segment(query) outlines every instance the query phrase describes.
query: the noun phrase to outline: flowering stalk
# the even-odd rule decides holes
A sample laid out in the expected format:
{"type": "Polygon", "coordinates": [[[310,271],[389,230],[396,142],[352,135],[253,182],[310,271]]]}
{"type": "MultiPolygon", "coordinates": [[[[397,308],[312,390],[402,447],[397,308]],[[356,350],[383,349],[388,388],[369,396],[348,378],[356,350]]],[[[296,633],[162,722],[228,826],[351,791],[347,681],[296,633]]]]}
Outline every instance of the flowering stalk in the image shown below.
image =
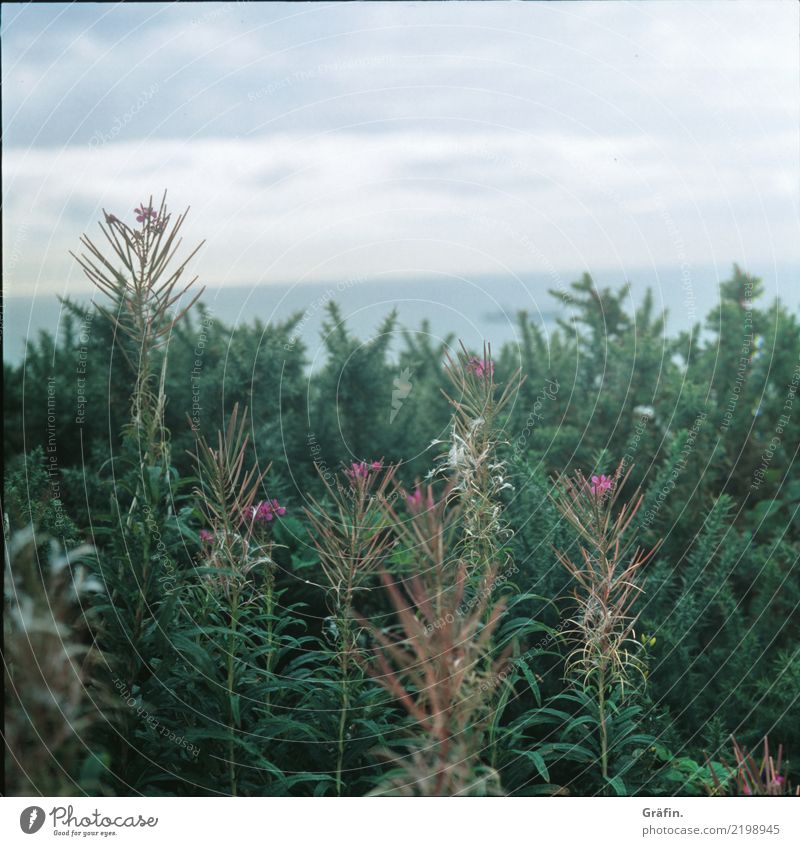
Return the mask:
{"type": "MultiPolygon", "coordinates": [[[[451,589],[437,606],[435,593],[441,580],[429,567],[407,580],[403,589],[385,572],[381,578],[400,625],[396,633],[388,632],[360,617],[361,624],[370,631],[378,645],[374,652],[375,664],[367,664],[368,670],[395,698],[415,721],[425,738],[422,746],[397,762],[400,770],[378,793],[448,796],[501,792],[497,773],[482,765],[479,756],[483,747],[481,727],[485,725],[491,713],[486,693],[492,686],[486,682],[502,671],[509,650],[492,662],[492,635],[504,609],[504,600],[490,605],[484,593],[465,612],[466,566],[460,562],[451,589]]],[[[491,584],[496,572],[491,567],[485,574],[491,584]]]]}
{"type": "Polygon", "coordinates": [[[453,576],[458,568],[458,556],[451,551],[458,545],[456,540],[460,522],[461,502],[452,496],[453,484],[448,482],[440,498],[435,497],[433,486],[429,484],[424,486],[417,482],[413,492],[407,492],[397,485],[394,497],[383,498],[381,506],[400,543],[424,564],[425,571],[429,574],[429,587],[438,618],[442,617],[446,591],[452,588],[453,576]],[[405,502],[405,513],[399,513],[393,504],[398,501],[405,502]]]}
{"type": "Polygon", "coordinates": [[[604,781],[608,776],[608,742],[607,705],[609,692],[618,686],[623,691],[630,669],[642,671],[642,664],[633,650],[639,646],[632,634],[635,618],[631,616],[631,607],[642,589],[637,583],[640,569],[655,553],[659,544],[646,554],[636,546],[631,555],[631,543],[623,544],[623,538],[643,500],[638,490],[632,499],[616,507],[632,468],[625,471],[622,462],[612,477],[597,475],[588,480],[578,471],[571,477],[563,476],[557,480],[553,501],[562,515],[576,530],[579,536],[581,561],[577,564],[564,552],[555,549],[556,556],[575,582],[574,596],[578,609],[568,632],[575,646],[567,661],[568,671],[581,683],[583,690],[591,690],[596,697],[600,738],[600,764],[604,781]]]}
{"type": "Polygon", "coordinates": [[[405,499],[407,513],[401,516],[388,498],[382,506],[401,543],[415,557],[417,568],[402,590],[384,573],[384,585],[401,626],[396,636],[363,621],[379,645],[369,671],[394,694],[416,722],[424,745],[401,764],[401,774],[388,784],[389,789],[427,795],[458,795],[500,791],[498,775],[479,761],[484,738],[480,728],[491,718],[490,686],[485,680],[496,677],[506,658],[493,659],[492,635],[503,612],[504,602],[489,602],[506,559],[501,546],[511,533],[502,518],[500,494],[507,486],[504,464],[496,454],[503,435],[499,417],[521,383],[518,372],[498,397],[494,378],[494,364],[487,344],[481,359],[469,355],[463,346],[456,360],[448,357],[445,368],[454,390],[445,395],[453,408],[450,452],[438,471],[448,479],[443,495],[437,500],[430,485],[424,489],[419,485],[410,493],[397,488],[395,492],[405,499]]]}
{"type": "Polygon", "coordinates": [[[501,546],[510,534],[506,522],[502,519],[501,492],[512,485],[507,481],[505,464],[496,453],[503,436],[500,414],[524,382],[518,370],[498,396],[490,345],[484,345],[483,358],[471,356],[463,345],[456,359],[447,356],[445,371],[452,385],[452,395],[444,392],[453,409],[451,432],[451,445],[444,469],[451,474],[454,492],[462,502],[462,540],[458,552],[466,565],[469,576],[481,587],[485,587],[486,575],[501,555],[501,546]]]}
{"type": "Polygon", "coordinates": [[[84,234],[80,239],[85,251],[78,255],[72,253],[91,282],[111,299],[111,307],[97,305],[98,310],[108,319],[115,331],[130,340],[130,351],[124,344],[119,346],[135,375],[134,389],[131,397],[131,417],[129,432],[139,443],[141,470],[167,461],[167,447],[163,421],[165,403],[166,353],[163,357],[157,392],[152,390],[154,353],[168,343],[171,331],[202,294],[202,288],[190,296],[188,302],[173,316],[172,311],[195,284],[197,276],[184,282],[183,277],[189,262],[202,246],[202,242],[174,267],[173,262],[182,241],[179,235],[189,209],[174,220],[166,207],[166,191],[159,207],[141,204],[135,211],[138,227],[131,227],[112,214],[105,212],[105,224],[98,224],[111,252],[105,252],[84,234]]]}
{"type": "Polygon", "coordinates": [[[354,594],[366,588],[366,583],[384,559],[393,543],[392,536],[386,529],[380,505],[397,469],[391,465],[385,469],[380,461],[354,462],[343,471],[344,482],[332,485],[320,474],[333,507],[333,515],[311,497],[311,508],[304,509],[311,527],[312,540],[320,556],[321,566],[330,586],[330,608],[335,624],[338,666],[340,679],[340,714],[337,743],[336,781],[338,795],[343,791],[343,766],[346,747],[347,722],[350,708],[352,666],[358,652],[353,613],[354,594]]]}
{"type": "MultiPolygon", "coordinates": [[[[72,254],[89,280],[111,301],[109,305],[95,304],[111,325],[115,335],[125,339],[118,346],[134,375],[130,419],[123,432],[127,446],[138,451],[136,485],[125,522],[126,532],[134,531],[134,515],[142,507],[145,522],[153,521],[151,509],[159,503],[151,502],[151,469],[167,478],[169,461],[168,436],[164,426],[166,395],[167,354],[165,348],[157,370],[156,353],[166,346],[171,330],[202,294],[202,289],[191,294],[196,277],[184,283],[183,278],[188,263],[196,254],[202,243],[176,264],[174,260],[181,243],[180,232],[187,213],[174,220],[166,207],[166,192],[158,209],[142,204],[135,211],[138,226],[130,226],[111,213],[104,212],[105,220],[99,226],[106,243],[101,247],[85,234],[80,239],[83,250],[80,255],[72,254]],[[185,294],[188,298],[186,305],[174,313],[185,294]]],[[[142,536],[140,568],[132,567],[136,593],[129,632],[132,643],[138,642],[147,616],[160,599],[146,595],[144,587],[153,581],[152,531],[145,531],[142,536]]],[[[136,650],[130,650],[123,673],[128,688],[133,690],[143,662],[136,650]]],[[[118,586],[124,576],[123,560],[120,556],[117,577],[118,586]]],[[[121,767],[124,771],[130,744],[124,744],[121,767]]],[[[111,595],[112,605],[118,600],[119,587],[111,595]]]]}
{"type": "Polygon", "coordinates": [[[274,575],[273,544],[265,532],[265,527],[286,511],[276,500],[256,501],[269,466],[260,471],[256,466],[246,470],[245,461],[249,438],[246,431],[246,409],[240,419],[238,403],[232,411],[226,431],[218,433],[216,447],[211,447],[203,436],[198,438],[196,452],[192,454],[200,483],[194,491],[209,527],[201,531],[201,540],[207,565],[216,570],[212,580],[226,599],[229,611],[226,684],[229,709],[228,775],[230,794],[237,795],[235,743],[238,710],[235,704],[235,668],[240,614],[244,606],[262,599],[254,588],[253,573],[261,568],[265,588],[264,593],[268,614],[267,638],[270,650],[267,661],[267,672],[272,673],[272,617],[274,609],[274,575]]]}

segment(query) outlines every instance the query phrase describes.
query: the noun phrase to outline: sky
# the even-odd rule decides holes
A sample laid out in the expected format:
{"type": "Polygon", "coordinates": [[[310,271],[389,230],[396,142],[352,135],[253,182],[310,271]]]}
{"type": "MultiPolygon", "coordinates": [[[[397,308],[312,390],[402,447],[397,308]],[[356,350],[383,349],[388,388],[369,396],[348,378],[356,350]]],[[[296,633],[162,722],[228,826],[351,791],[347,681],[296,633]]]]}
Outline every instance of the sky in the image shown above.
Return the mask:
{"type": "Polygon", "coordinates": [[[461,277],[538,273],[618,272],[622,279],[634,268],[716,265],[725,276],[734,261],[767,277],[779,266],[798,265],[799,4],[761,0],[757,2],[405,3],[2,4],[5,295],[83,292],[90,287],[68,255],[83,231],[94,233],[102,207],[133,223],[133,207],[167,188],[173,209],[192,208],[184,233],[189,241],[207,240],[193,266],[207,285],[269,284],[439,274],[461,277]]]}

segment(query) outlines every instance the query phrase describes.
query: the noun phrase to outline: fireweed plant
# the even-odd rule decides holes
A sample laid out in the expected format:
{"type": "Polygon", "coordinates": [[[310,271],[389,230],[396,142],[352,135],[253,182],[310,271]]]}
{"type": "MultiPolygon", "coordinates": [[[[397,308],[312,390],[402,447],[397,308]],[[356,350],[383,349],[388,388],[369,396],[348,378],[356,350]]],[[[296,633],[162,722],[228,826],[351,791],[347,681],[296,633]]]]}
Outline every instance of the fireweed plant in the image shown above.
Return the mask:
{"type": "Polygon", "coordinates": [[[360,621],[377,644],[369,671],[405,709],[413,721],[412,738],[405,757],[393,756],[395,769],[375,793],[440,796],[502,794],[499,774],[481,759],[492,715],[493,685],[487,683],[503,670],[510,646],[499,654],[494,638],[507,601],[492,595],[504,580],[497,577],[509,560],[502,543],[511,535],[503,520],[499,494],[509,486],[496,450],[502,435],[499,414],[520,386],[517,373],[497,399],[493,363],[488,345],[481,359],[471,356],[463,346],[457,360],[448,357],[445,369],[456,397],[445,394],[453,407],[450,450],[435,473],[447,478],[440,498],[435,497],[434,486],[417,484],[411,493],[398,486],[392,501],[383,497],[383,511],[411,565],[411,572],[398,572],[402,585],[384,571],[381,578],[399,626],[383,629],[361,617],[360,621]],[[396,501],[404,501],[405,513],[399,514],[396,501]]]}
{"type": "Polygon", "coordinates": [[[104,211],[105,223],[98,224],[106,243],[103,251],[87,234],[80,237],[84,252],[73,255],[87,277],[110,301],[110,305],[96,304],[97,309],[111,324],[120,340],[119,349],[131,367],[135,380],[131,401],[130,435],[139,446],[141,469],[169,461],[163,419],[166,400],[165,386],[167,355],[162,355],[159,369],[155,358],[157,351],[165,348],[175,327],[202,295],[204,288],[196,289],[197,276],[184,281],[187,266],[204,244],[199,244],[183,258],[176,261],[176,256],[182,244],[180,234],[189,209],[174,220],[167,207],[165,192],[159,206],[154,209],[152,196],[148,205],[142,204],[134,210],[137,226],[130,226],[113,214],[104,211]],[[173,313],[175,306],[182,306],[177,313],[173,313]]]}
{"type": "MultiPolygon", "coordinates": [[[[111,520],[94,528],[96,534],[110,536],[116,548],[116,571],[104,566],[100,575],[108,591],[109,604],[105,608],[103,627],[111,638],[129,643],[126,651],[112,650],[111,674],[122,679],[126,690],[140,692],[143,679],[151,672],[146,650],[140,650],[145,632],[171,614],[169,599],[160,588],[171,563],[161,531],[162,521],[173,515],[172,494],[178,480],[171,467],[169,435],[164,424],[168,346],[171,333],[203,292],[195,289],[197,277],[185,278],[188,265],[203,243],[179,259],[182,240],[180,235],[188,211],[173,218],[166,205],[166,192],[157,208],[151,199],[134,209],[135,225],[130,225],[108,211],[99,225],[105,243],[98,244],[86,234],[81,237],[82,252],[73,255],[86,276],[109,301],[95,306],[113,329],[114,349],[120,351],[133,377],[129,421],[123,428],[122,452],[111,462],[113,493],[110,499],[111,520]]],[[[134,727],[129,709],[125,711],[122,731],[111,729],[122,741],[122,769],[126,769],[134,727]]]]}
{"type": "Polygon", "coordinates": [[[305,726],[304,718],[314,707],[322,655],[317,640],[303,634],[302,603],[285,604],[277,555],[286,549],[275,538],[290,514],[277,498],[267,495],[266,477],[270,467],[260,469],[251,459],[247,412],[234,405],[227,427],[211,444],[200,436],[192,456],[196,466],[195,511],[201,522],[194,565],[183,589],[182,617],[174,638],[174,649],[184,665],[164,681],[172,689],[184,689],[186,700],[177,705],[192,716],[189,739],[198,743],[208,762],[200,780],[204,788],[228,795],[280,795],[296,791],[326,790],[332,780],[326,772],[314,772],[314,758],[304,753],[307,747],[322,747],[328,737],[305,726]]]}
{"type": "Polygon", "coordinates": [[[710,792],[716,795],[761,796],[800,796],[800,786],[794,789],[783,766],[785,762],[782,745],[778,747],[777,756],[773,756],[770,752],[768,738],[764,737],[760,762],[752,753],[742,748],[735,738],[731,738],[733,755],[735,766],[725,766],[721,777],[719,773],[720,767],[712,768],[714,787],[710,792]]]}
{"type": "Polygon", "coordinates": [[[626,685],[637,684],[645,671],[639,656],[641,644],[633,634],[635,618],[631,608],[643,590],[641,570],[657,551],[658,544],[646,553],[625,536],[642,502],[642,495],[637,490],[630,500],[621,501],[621,495],[632,470],[621,463],[611,477],[601,473],[586,479],[580,471],[557,479],[553,496],[556,507],[577,533],[579,560],[560,550],[555,550],[556,556],[571,578],[576,609],[566,633],[573,647],[567,659],[567,669],[584,701],[592,704],[591,713],[596,717],[599,736],[599,765],[604,782],[610,783],[609,766],[609,724],[613,710],[618,712],[626,685]]]}
{"type": "Polygon", "coordinates": [[[358,626],[354,617],[354,604],[359,594],[368,589],[376,571],[381,565],[393,544],[392,534],[388,529],[380,506],[396,472],[396,466],[385,467],[379,459],[369,462],[361,460],[350,463],[332,485],[321,472],[327,495],[328,502],[324,505],[312,499],[305,511],[313,543],[319,553],[320,565],[328,584],[329,630],[336,648],[340,690],[339,721],[336,742],[336,778],[337,792],[340,796],[344,790],[343,773],[351,705],[355,690],[361,687],[361,672],[359,664],[358,626]]]}
{"type": "Polygon", "coordinates": [[[202,436],[198,440],[194,458],[200,483],[194,490],[208,527],[201,530],[204,570],[216,596],[225,603],[228,619],[226,689],[229,704],[228,727],[230,734],[228,749],[228,774],[230,794],[237,796],[236,732],[240,730],[239,692],[235,684],[239,625],[242,606],[251,603],[264,603],[267,626],[265,634],[267,673],[271,671],[273,633],[272,628],[275,577],[272,544],[261,530],[283,510],[275,501],[256,501],[269,468],[245,467],[248,443],[246,411],[239,417],[239,407],[235,405],[226,431],[218,433],[216,445],[212,448],[202,436]]]}
{"type": "Polygon", "coordinates": [[[452,480],[452,490],[461,502],[462,537],[459,557],[463,562],[471,579],[484,587],[489,586],[482,569],[502,568],[500,548],[511,532],[502,517],[501,493],[511,487],[505,462],[500,458],[498,448],[503,439],[502,413],[510,401],[516,396],[524,380],[517,370],[499,394],[495,380],[495,364],[491,356],[491,346],[485,343],[481,359],[470,354],[462,344],[455,359],[447,355],[444,371],[451,385],[450,392],[443,392],[452,409],[449,451],[445,461],[440,467],[452,480]]]}
{"type": "Polygon", "coordinates": [[[371,674],[402,705],[414,722],[413,736],[405,755],[392,757],[395,768],[374,792],[379,795],[427,795],[432,796],[497,795],[502,793],[498,774],[481,760],[486,727],[492,712],[485,679],[501,672],[507,655],[492,659],[492,638],[505,605],[504,599],[491,604],[489,598],[495,580],[492,568],[484,569],[485,587],[470,601],[466,601],[467,571],[463,560],[453,569],[436,553],[431,560],[425,561],[420,572],[407,578],[401,588],[386,572],[382,573],[382,582],[400,626],[394,629],[383,629],[361,617],[360,621],[377,643],[374,662],[367,665],[371,674]]]}
{"type": "Polygon", "coordinates": [[[400,575],[412,575],[422,570],[427,580],[426,587],[432,591],[432,599],[437,621],[446,615],[443,609],[447,590],[453,586],[453,575],[459,566],[456,550],[461,512],[461,500],[453,495],[453,483],[447,481],[438,497],[435,493],[435,484],[421,484],[418,479],[412,491],[406,491],[398,482],[394,491],[394,496],[382,498],[380,505],[397,539],[399,547],[406,552],[403,558],[409,559],[410,563],[404,565],[398,560],[394,567],[400,575]]]}

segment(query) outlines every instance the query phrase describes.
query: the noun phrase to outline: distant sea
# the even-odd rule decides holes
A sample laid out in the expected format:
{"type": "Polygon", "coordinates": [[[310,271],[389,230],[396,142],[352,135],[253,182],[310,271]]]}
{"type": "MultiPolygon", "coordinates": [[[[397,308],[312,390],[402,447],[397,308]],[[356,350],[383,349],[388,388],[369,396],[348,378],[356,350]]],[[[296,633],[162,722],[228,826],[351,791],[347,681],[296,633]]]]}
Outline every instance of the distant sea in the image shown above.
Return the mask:
{"type": "MultiPolygon", "coordinates": [[[[296,334],[306,343],[313,368],[318,365],[323,352],[321,334],[328,301],[336,301],[347,324],[359,338],[366,339],[374,335],[392,308],[397,310],[398,328],[419,333],[424,320],[429,323],[429,332],[440,339],[452,333],[470,346],[478,347],[485,338],[496,347],[518,338],[517,315],[522,309],[546,331],[552,330],[558,317],[567,317],[569,309],[548,293],[549,289],[568,290],[569,283],[582,275],[576,274],[534,274],[521,277],[455,279],[451,277],[352,279],[334,280],[329,283],[257,284],[207,288],[202,298],[214,319],[233,326],[259,319],[265,323],[300,314],[296,334]]],[[[653,291],[656,309],[668,309],[667,331],[671,336],[703,320],[719,299],[719,282],[731,276],[732,266],[702,267],[630,270],[626,278],[618,273],[594,273],[596,286],[618,288],[626,281],[631,282],[631,310],[641,302],[648,287],[653,291]]],[[[24,357],[25,341],[43,331],[58,334],[62,309],[57,295],[23,296],[7,294],[4,301],[3,360],[18,363],[24,357]]],[[[776,269],[753,267],[745,268],[765,282],[764,305],[778,294],[785,305],[796,312],[800,307],[800,266],[782,266],[776,269]]],[[[93,294],[84,291],[70,295],[77,302],[89,302],[93,294]]]]}

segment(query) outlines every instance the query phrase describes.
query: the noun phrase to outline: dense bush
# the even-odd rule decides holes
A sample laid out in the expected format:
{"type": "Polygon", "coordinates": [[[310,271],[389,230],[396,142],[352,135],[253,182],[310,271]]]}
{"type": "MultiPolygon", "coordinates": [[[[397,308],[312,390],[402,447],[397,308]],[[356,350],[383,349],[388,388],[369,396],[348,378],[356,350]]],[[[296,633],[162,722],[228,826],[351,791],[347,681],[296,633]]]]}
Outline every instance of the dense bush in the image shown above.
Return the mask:
{"type": "Polygon", "coordinates": [[[177,282],[159,264],[160,237],[175,225],[163,205],[133,230],[109,216],[111,235],[138,243],[153,263],[144,294],[109,264],[106,312],[89,314],[68,301],[62,333],[31,340],[22,365],[5,364],[5,536],[17,552],[7,563],[8,746],[28,751],[50,737],[31,730],[19,684],[71,698],[64,743],[49,753],[62,765],[55,783],[47,756],[24,776],[11,763],[6,773],[10,791],[176,794],[557,793],[731,793],[747,782],[745,749],[782,744],[795,782],[800,739],[796,705],[800,688],[797,449],[800,442],[800,325],[779,303],[760,304],[760,284],[735,267],[705,325],[671,339],[649,296],[634,315],[625,310],[626,291],[597,290],[588,276],[560,294],[572,318],[548,337],[521,313],[519,346],[473,353],[398,332],[394,314],[366,343],[354,336],[333,304],[324,328],[325,360],[311,372],[298,333],[303,314],[283,323],[225,326],[200,302],[181,316],[171,300],[177,282]],[[22,641],[70,566],[91,574],[91,589],[76,589],[52,611],[64,647],[45,637],[38,648],[55,655],[58,676],[33,673],[22,641]],[[630,524],[618,550],[592,514],[630,510],[630,524]],[[634,539],[654,556],[636,569],[636,591],[617,603],[634,539]],[[83,657],[70,677],[58,649],[83,657]],[[590,587],[580,579],[599,567],[590,587]]]}

